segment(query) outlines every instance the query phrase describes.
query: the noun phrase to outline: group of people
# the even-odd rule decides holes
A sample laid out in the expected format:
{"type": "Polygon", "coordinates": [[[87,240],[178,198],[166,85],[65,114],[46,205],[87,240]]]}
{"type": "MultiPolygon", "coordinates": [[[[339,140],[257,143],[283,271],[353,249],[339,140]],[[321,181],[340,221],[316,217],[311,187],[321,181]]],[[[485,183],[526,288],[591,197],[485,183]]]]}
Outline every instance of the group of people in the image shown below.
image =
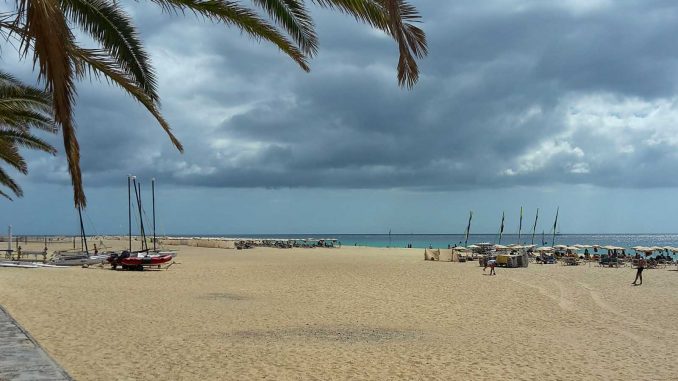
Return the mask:
{"type": "MultiPolygon", "coordinates": [[[[637,261],[637,270],[635,279],[632,285],[637,286],[642,285],[643,281],[642,273],[644,269],[647,265],[647,260],[638,254],[636,257],[637,261]]],[[[496,275],[495,269],[497,265],[496,259],[492,258],[486,258],[484,262],[483,273],[489,266],[490,270],[489,275],[496,275]]]]}

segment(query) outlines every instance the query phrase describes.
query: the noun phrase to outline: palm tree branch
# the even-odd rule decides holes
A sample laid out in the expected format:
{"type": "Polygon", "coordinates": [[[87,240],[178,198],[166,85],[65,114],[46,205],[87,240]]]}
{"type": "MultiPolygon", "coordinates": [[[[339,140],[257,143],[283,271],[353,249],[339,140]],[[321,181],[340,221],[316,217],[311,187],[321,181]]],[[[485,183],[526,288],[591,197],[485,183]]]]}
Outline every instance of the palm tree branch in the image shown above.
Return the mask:
{"type": "Polygon", "coordinates": [[[19,197],[23,197],[23,192],[20,186],[1,168],[0,169],[0,185],[3,185],[9,188],[13,193],[19,197]]]}
{"type": "Polygon", "coordinates": [[[318,45],[318,41],[313,21],[303,2],[296,0],[251,0],[257,5],[266,11],[279,25],[283,27],[299,46],[303,52],[311,56],[317,55],[318,45]]]}
{"type": "Polygon", "coordinates": [[[10,165],[23,174],[27,174],[27,165],[20,153],[17,146],[9,139],[3,139],[0,135],[0,160],[10,165]]]}
{"type": "Polygon", "coordinates": [[[139,87],[129,77],[117,64],[116,60],[108,56],[101,50],[84,49],[74,46],[71,51],[71,55],[76,61],[78,65],[88,68],[90,72],[97,76],[103,75],[109,80],[119,86],[143,105],[155,118],[168,135],[171,141],[180,152],[183,152],[183,146],[173,134],[169,125],[160,112],[153,100],[139,87]]]}
{"type": "Polygon", "coordinates": [[[92,37],[117,60],[121,67],[133,77],[135,81],[147,94],[154,102],[158,102],[157,83],[154,72],[150,64],[150,58],[144,49],[135,27],[130,18],[122,9],[112,1],[104,0],[61,0],[61,4],[66,16],[75,22],[92,37]]]}
{"type": "Polygon", "coordinates": [[[35,128],[53,133],[58,131],[53,121],[50,116],[34,111],[13,103],[6,104],[1,98],[0,100],[0,127],[4,127],[22,131],[26,131],[31,128],[35,128]]]}
{"type": "Polygon", "coordinates": [[[411,88],[418,81],[419,71],[416,58],[422,58],[427,55],[428,51],[425,33],[410,22],[420,22],[420,17],[415,7],[403,0],[311,0],[322,7],[339,10],[353,16],[358,20],[385,32],[397,42],[399,50],[398,77],[399,85],[411,88]]]}
{"type": "Polygon", "coordinates": [[[0,129],[0,140],[4,139],[5,140],[15,144],[16,146],[21,147],[43,151],[55,155],[57,151],[55,148],[45,141],[27,132],[6,130],[0,129]]]}
{"type": "Polygon", "coordinates": [[[54,116],[55,120],[61,127],[65,151],[74,192],[74,202],[76,207],[86,207],[86,199],[82,183],[82,177],[79,163],[80,159],[79,148],[72,116],[72,111],[75,95],[73,63],[69,55],[70,48],[73,44],[73,36],[70,30],[65,17],[59,6],[58,0],[17,0],[19,3],[17,21],[25,17],[25,24],[21,35],[23,55],[27,54],[30,47],[33,47],[33,63],[37,63],[40,78],[44,78],[48,89],[53,95],[54,116]]]}
{"type": "Polygon", "coordinates": [[[303,70],[310,71],[305,54],[271,24],[260,17],[252,10],[233,2],[220,0],[151,0],[160,5],[164,11],[177,13],[179,12],[183,13],[187,10],[211,20],[222,22],[228,25],[236,26],[254,38],[266,40],[272,43],[296,62],[303,70]]]}
{"type": "Polygon", "coordinates": [[[13,201],[13,199],[7,194],[1,190],[0,191],[0,196],[4,197],[11,201],[13,201]]]}

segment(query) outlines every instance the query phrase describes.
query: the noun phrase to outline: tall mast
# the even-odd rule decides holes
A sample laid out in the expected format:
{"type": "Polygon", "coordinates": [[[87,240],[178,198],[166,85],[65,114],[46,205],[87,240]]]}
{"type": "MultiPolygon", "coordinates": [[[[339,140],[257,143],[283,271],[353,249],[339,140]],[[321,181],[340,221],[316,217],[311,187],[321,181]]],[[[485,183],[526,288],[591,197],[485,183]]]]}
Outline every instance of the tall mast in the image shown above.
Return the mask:
{"type": "Polygon", "coordinates": [[[553,228],[552,246],[555,246],[555,238],[557,226],[558,216],[559,211],[559,207],[558,206],[553,228]]]}
{"type": "Polygon", "coordinates": [[[520,212],[520,220],[519,225],[518,240],[518,244],[520,244],[521,232],[522,226],[523,212],[523,208],[521,205],[520,212]]]}
{"type": "Polygon", "coordinates": [[[81,241],[83,244],[85,253],[89,254],[87,244],[86,238],[83,221],[82,218],[81,208],[79,207],[77,208],[79,217],[80,225],[81,237],[81,241]]]}
{"type": "Polygon", "coordinates": [[[470,233],[471,222],[473,213],[470,210],[469,214],[469,218],[467,226],[465,233],[465,239],[464,246],[467,246],[467,244],[470,233]]]}
{"type": "Polygon", "coordinates": [[[138,209],[140,225],[140,233],[142,240],[142,245],[141,251],[147,250],[145,231],[143,221],[141,201],[141,182],[137,183],[136,178],[133,181],[138,209]]]}
{"type": "Polygon", "coordinates": [[[534,244],[534,237],[535,235],[538,218],[539,208],[537,208],[535,219],[535,221],[533,227],[532,237],[531,244],[534,244]]]}
{"type": "Polygon", "coordinates": [[[152,186],[152,204],[153,224],[153,249],[155,252],[156,248],[156,225],[155,204],[155,180],[153,177],[151,182],[152,186]]]}
{"type": "Polygon", "coordinates": [[[131,253],[132,249],[132,245],[131,216],[131,180],[132,176],[128,174],[128,219],[129,241],[129,252],[131,253]]]}
{"type": "Polygon", "coordinates": [[[12,252],[12,227],[10,224],[8,227],[8,254],[11,254],[12,252]]]}

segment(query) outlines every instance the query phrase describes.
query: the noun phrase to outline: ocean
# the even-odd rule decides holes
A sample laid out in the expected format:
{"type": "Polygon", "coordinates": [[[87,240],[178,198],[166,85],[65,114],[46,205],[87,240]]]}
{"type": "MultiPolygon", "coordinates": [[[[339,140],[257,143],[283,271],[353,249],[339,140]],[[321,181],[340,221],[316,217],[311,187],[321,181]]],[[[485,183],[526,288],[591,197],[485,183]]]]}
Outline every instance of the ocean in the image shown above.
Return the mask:
{"type": "MultiPolygon", "coordinates": [[[[252,238],[289,239],[302,239],[306,238],[313,239],[334,238],[339,240],[344,246],[396,247],[406,248],[410,243],[414,248],[426,248],[430,246],[434,248],[445,248],[449,245],[464,245],[464,234],[394,234],[390,236],[386,234],[239,234],[235,235],[226,234],[221,236],[232,238],[252,238]]],[[[555,244],[573,245],[577,244],[600,245],[610,245],[628,248],[635,246],[678,246],[678,234],[557,234],[555,238],[555,244]]],[[[503,234],[501,244],[508,245],[517,243],[532,244],[532,234],[522,234],[519,241],[517,234],[503,234]]],[[[469,237],[468,244],[486,242],[499,243],[499,234],[473,234],[469,237]]],[[[552,246],[552,235],[544,235],[544,243],[541,234],[536,234],[534,238],[534,244],[540,246],[552,246]]]]}

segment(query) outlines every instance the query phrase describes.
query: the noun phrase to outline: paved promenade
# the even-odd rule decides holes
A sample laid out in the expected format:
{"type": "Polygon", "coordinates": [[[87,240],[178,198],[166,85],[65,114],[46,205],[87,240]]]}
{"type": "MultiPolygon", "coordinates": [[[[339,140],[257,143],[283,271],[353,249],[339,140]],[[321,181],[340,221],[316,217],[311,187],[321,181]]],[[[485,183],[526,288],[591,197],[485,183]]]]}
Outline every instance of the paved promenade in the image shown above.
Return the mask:
{"type": "Polygon", "coordinates": [[[61,381],[72,380],[70,376],[52,359],[46,353],[24,329],[0,306],[0,381],[36,381],[40,380],[61,381]]]}

